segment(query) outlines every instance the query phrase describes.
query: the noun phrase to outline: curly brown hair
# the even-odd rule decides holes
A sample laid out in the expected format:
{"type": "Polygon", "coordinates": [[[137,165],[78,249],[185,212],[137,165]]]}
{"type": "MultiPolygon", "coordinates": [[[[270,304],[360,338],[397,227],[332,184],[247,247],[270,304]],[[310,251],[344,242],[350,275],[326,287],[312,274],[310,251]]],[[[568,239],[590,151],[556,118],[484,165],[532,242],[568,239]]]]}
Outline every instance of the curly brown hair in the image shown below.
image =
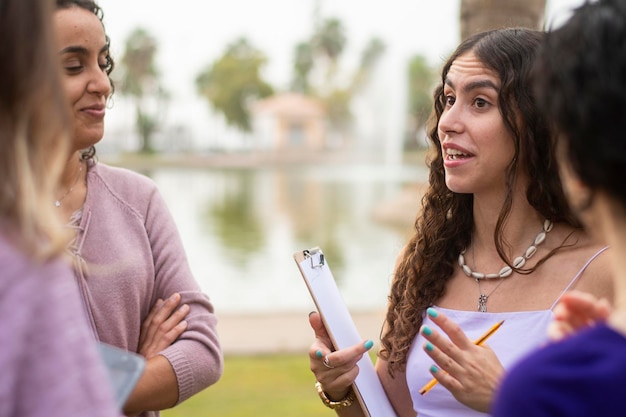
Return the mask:
{"type": "MultiPolygon", "coordinates": [[[[506,127],[511,132],[516,152],[506,171],[506,196],[499,215],[494,235],[494,242],[502,260],[512,267],[503,249],[506,245],[502,232],[511,209],[518,165],[525,167],[529,175],[526,197],[531,206],[544,217],[554,222],[565,222],[574,227],[581,227],[568,208],[562,189],[548,125],[538,110],[530,84],[535,53],[545,34],[535,30],[514,28],[494,30],[477,34],[463,41],[443,66],[440,85],[434,90],[434,111],[431,117],[429,136],[432,146],[427,162],[430,170],[428,188],[422,200],[422,209],[414,225],[415,233],[409,240],[396,267],[389,297],[389,304],[382,336],[380,356],[387,361],[390,374],[405,367],[410,347],[422,324],[425,310],[444,295],[459,253],[470,244],[473,227],[473,194],[456,194],[446,187],[442,152],[437,126],[445,106],[443,86],[452,63],[462,55],[472,51],[480,61],[497,74],[501,82],[498,97],[499,108],[506,127]]],[[[530,273],[555,252],[557,248],[544,257],[531,269],[514,269],[521,273],[530,273]]]]}

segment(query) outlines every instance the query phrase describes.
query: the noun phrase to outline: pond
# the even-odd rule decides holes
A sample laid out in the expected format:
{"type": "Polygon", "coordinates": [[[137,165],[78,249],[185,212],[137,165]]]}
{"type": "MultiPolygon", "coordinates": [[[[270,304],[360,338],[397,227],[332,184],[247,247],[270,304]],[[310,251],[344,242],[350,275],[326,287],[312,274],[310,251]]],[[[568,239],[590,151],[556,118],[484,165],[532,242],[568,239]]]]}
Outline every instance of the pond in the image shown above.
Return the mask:
{"type": "Polygon", "coordinates": [[[322,247],[347,306],[353,310],[384,309],[394,261],[406,238],[409,227],[395,227],[379,223],[372,218],[372,212],[377,205],[396,197],[405,186],[426,180],[426,169],[418,166],[361,165],[305,166],[244,169],[199,169],[165,168],[152,169],[148,174],[156,181],[173,214],[185,246],[192,270],[204,291],[209,295],[220,313],[242,313],[297,312],[313,310],[313,304],[293,258],[293,253],[316,246],[322,247]]]}

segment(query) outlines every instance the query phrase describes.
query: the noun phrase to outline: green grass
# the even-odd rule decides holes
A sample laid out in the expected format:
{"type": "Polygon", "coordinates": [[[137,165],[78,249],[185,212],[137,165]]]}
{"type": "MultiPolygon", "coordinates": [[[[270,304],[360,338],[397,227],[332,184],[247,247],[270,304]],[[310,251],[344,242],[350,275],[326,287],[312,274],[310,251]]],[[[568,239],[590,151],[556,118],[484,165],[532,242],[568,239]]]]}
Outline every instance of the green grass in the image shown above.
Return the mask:
{"type": "Polygon", "coordinates": [[[336,413],[324,407],[318,397],[314,387],[315,379],[309,368],[308,355],[304,354],[285,354],[254,356],[226,356],[225,361],[225,368],[223,377],[219,382],[172,409],[162,412],[162,417],[292,417],[332,417],[336,413]]]}

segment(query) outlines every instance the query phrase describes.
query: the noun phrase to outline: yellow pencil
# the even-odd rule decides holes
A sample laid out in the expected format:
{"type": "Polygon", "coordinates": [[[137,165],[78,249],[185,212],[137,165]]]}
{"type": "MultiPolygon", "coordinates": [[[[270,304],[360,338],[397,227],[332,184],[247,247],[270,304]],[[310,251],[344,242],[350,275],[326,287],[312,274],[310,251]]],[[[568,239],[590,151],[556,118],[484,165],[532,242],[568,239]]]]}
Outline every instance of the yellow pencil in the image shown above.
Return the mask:
{"type": "MultiPolygon", "coordinates": [[[[474,345],[481,345],[491,336],[497,331],[504,322],[504,319],[494,325],[484,334],[481,337],[474,341],[474,345]]],[[[438,383],[437,379],[433,378],[426,384],[420,389],[419,394],[423,395],[431,389],[438,383]]]]}

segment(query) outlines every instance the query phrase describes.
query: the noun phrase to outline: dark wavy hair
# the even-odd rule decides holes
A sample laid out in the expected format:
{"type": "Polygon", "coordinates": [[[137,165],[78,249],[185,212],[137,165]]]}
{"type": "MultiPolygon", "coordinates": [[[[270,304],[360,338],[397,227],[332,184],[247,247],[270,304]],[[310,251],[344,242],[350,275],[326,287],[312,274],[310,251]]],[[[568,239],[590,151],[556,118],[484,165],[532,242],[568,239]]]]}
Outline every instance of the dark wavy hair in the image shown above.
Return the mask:
{"type": "Polygon", "coordinates": [[[626,207],[626,190],[622,176],[626,170],[626,142],[621,121],[626,113],[626,2],[613,0],[602,0],[594,3],[587,3],[576,9],[570,20],[560,28],[549,32],[539,55],[535,87],[541,107],[555,123],[562,134],[564,148],[573,170],[584,183],[592,189],[602,189],[626,207]]]}
{"type": "MultiPolygon", "coordinates": [[[[104,13],[101,7],[93,0],[56,0],[56,10],[67,9],[73,7],[79,7],[94,13],[98,18],[102,24],[105,31],[105,36],[107,47],[108,45],[106,58],[107,66],[105,71],[108,76],[111,87],[111,92],[109,98],[113,95],[115,88],[113,81],[110,75],[112,72],[115,66],[114,60],[110,54],[110,39],[106,32],[104,24],[104,13]]],[[[95,158],[96,152],[95,146],[91,146],[81,153],[81,157],[83,160],[87,160],[95,158]]]]}
{"type": "MultiPolygon", "coordinates": [[[[494,238],[498,252],[503,261],[512,266],[503,249],[506,245],[502,232],[512,206],[514,187],[518,165],[526,168],[530,182],[526,191],[526,198],[534,209],[553,222],[565,222],[577,228],[579,224],[568,208],[560,181],[548,125],[537,108],[531,85],[531,75],[536,52],[545,33],[528,29],[499,29],[476,34],[462,42],[443,66],[440,85],[434,91],[434,110],[429,131],[431,150],[427,163],[430,169],[429,186],[422,200],[422,209],[415,223],[414,234],[409,240],[394,272],[387,313],[382,335],[380,356],[388,361],[390,374],[405,367],[410,347],[423,321],[423,312],[443,296],[460,252],[470,244],[473,227],[473,194],[456,194],[446,187],[442,153],[437,127],[445,106],[444,82],[453,62],[462,55],[473,52],[480,61],[498,75],[501,85],[498,95],[499,108],[506,127],[511,133],[514,141],[515,154],[506,171],[506,196],[498,218],[494,238]]],[[[554,253],[556,249],[538,262],[534,269],[514,269],[520,273],[530,273],[554,253]]]]}

